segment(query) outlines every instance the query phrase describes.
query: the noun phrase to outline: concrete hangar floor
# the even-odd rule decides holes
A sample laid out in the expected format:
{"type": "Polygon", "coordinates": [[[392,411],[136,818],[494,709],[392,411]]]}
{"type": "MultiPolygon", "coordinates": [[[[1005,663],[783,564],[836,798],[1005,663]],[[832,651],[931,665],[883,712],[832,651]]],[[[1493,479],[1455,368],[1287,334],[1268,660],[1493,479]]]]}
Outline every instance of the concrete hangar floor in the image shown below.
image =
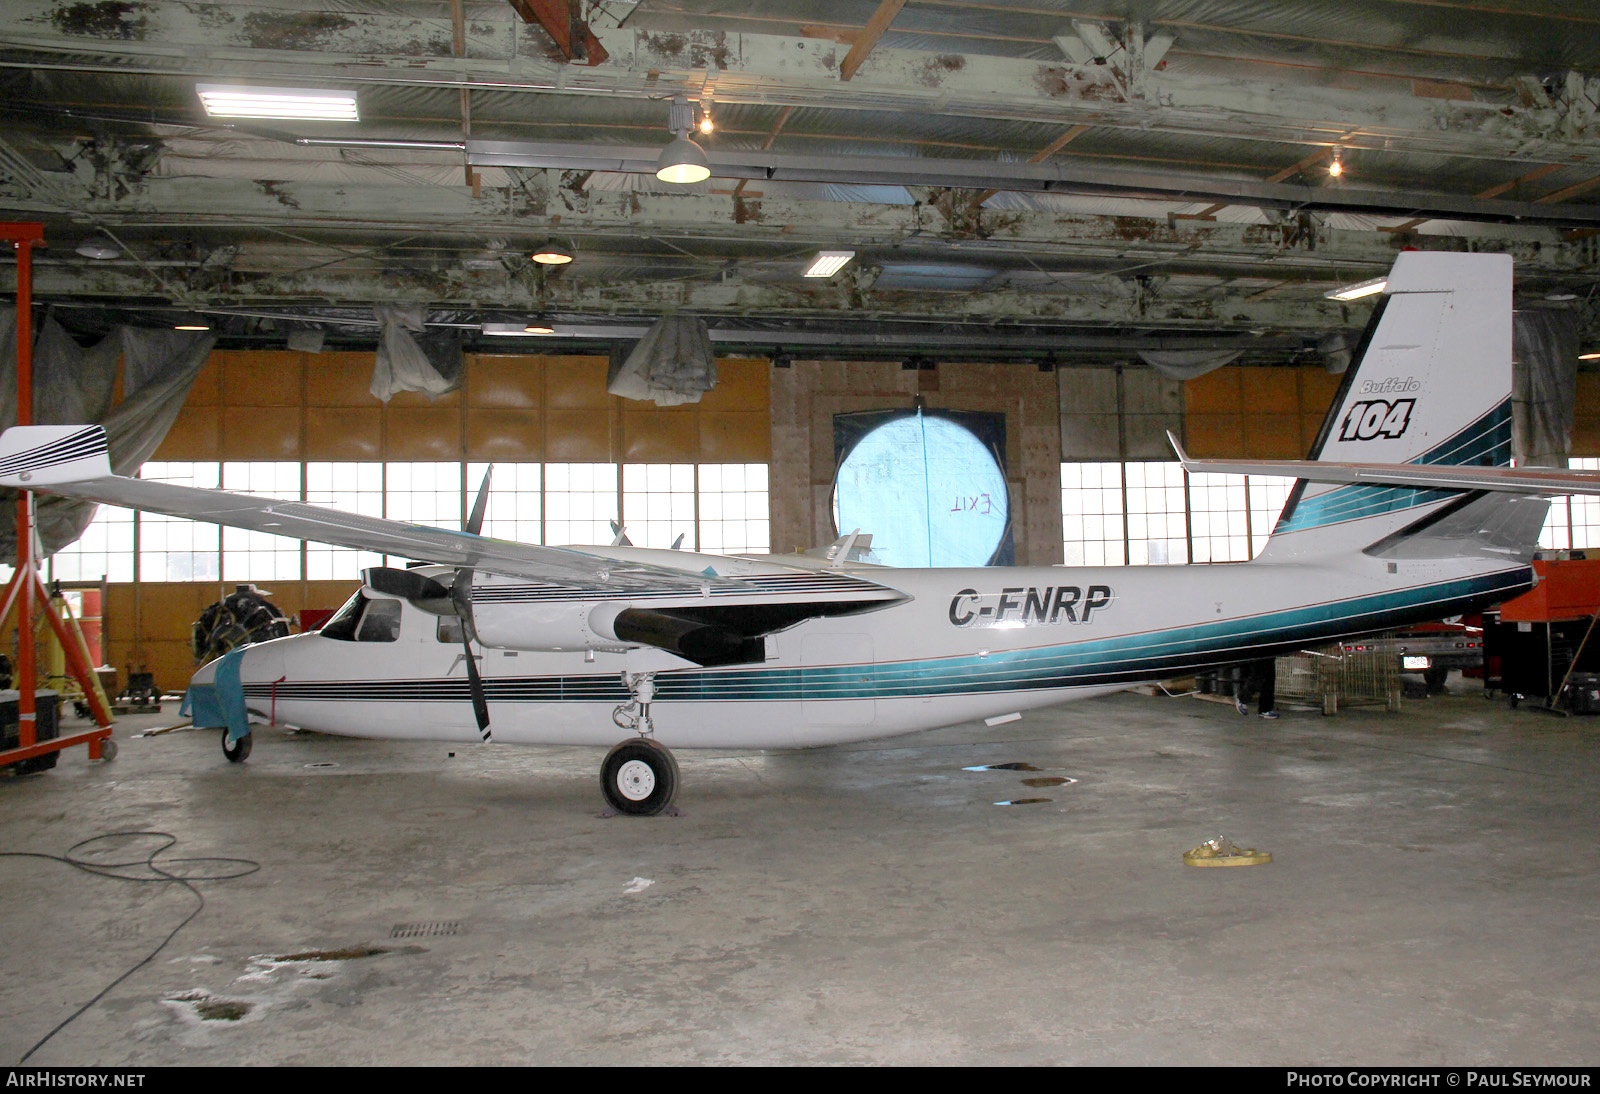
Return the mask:
{"type": "MultiPolygon", "coordinates": [[[[159,830],[177,841],[156,863],[173,874],[239,874],[249,864],[173,861],[211,856],[259,863],[254,873],[194,884],[205,905],[162,951],[32,1053],[30,1065],[329,1064],[1589,1064],[1600,1063],[1600,844],[1595,840],[1600,721],[1511,709],[1452,677],[1450,695],[1328,717],[1290,710],[1274,724],[1215,703],[1128,694],[1054,708],[993,729],[975,724],[857,747],[774,754],[682,753],[681,816],[602,818],[594,751],[367,742],[261,727],[247,764],[227,764],[214,730],[137,734],[178,721],[172,713],[123,719],[115,761],[94,764],[76,747],[50,773],[0,779],[0,817],[8,852],[74,853],[88,862],[139,862],[162,841],[108,833],[159,830]],[[1273,853],[1271,865],[1191,869],[1181,852],[1217,835],[1273,853]],[[969,769],[1019,761],[1041,771],[969,769]]],[[[0,1054],[10,1063],[154,950],[201,902],[178,883],[133,883],[92,875],[45,858],[1,858],[0,1054]]]]}

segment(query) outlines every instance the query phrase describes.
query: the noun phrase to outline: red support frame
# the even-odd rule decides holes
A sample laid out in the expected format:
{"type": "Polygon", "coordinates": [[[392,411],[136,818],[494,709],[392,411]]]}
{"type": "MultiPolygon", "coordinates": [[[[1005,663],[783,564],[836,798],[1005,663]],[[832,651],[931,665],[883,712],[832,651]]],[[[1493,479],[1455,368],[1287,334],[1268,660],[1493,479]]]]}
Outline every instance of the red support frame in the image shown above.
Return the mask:
{"type": "MultiPolygon", "coordinates": [[[[0,767],[82,743],[88,746],[90,759],[110,758],[105,745],[111,736],[109,711],[94,710],[98,729],[42,741],[37,737],[37,654],[34,636],[36,596],[60,634],[61,623],[48,608],[48,600],[39,577],[34,549],[33,493],[21,490],[17,504],[16,531],[17,550],[16,571],[2,598],[7,605],[15,598],[18,626],[18,748],[0,751],[0,767]]],[[[17,272],[16,311],[17,393],[17,425],[33,425],[32,343],[32,248],[44,245],[43,224],[31,222],[0,222],[0,241],[10,242],[16,250],[17,272]]],[[[91,694],[87,676],[93,666],[82,665],[74,643],[62,642],[74,670],[83,682],[86,695],[91,694]]]]}

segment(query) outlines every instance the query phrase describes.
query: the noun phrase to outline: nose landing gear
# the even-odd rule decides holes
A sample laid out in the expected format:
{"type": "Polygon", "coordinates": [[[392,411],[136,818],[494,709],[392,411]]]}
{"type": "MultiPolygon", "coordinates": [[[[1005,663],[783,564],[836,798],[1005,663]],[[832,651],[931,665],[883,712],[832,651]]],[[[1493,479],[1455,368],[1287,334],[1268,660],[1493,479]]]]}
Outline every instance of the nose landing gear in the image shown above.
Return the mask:
{"type": "Polygon", "coordinates": [[[601,787],[608,804],[619,813],[640,816],[656,815],[666,809],[675,795],[679,779],[678,767],[672,752],[653,738],[654,727],[650,715],[650,707],[653,696],[653,673],[624,673],[622,678],[632,697],[631,703],[619,705],[614,711],[613,720],[620,728],[637,731],[640,736],[621,742],[610,751],[602,764],[601,787]]]}

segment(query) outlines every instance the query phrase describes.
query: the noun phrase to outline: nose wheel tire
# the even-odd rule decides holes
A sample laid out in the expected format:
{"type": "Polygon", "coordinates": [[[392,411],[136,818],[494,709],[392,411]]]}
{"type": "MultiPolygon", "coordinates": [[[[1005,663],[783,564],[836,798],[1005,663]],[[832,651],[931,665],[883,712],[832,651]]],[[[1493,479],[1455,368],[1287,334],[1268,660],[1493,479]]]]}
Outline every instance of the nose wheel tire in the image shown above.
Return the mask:
{"type": "Polygon", "coordinates": [[[241,763],[251,754],[253,735],[247,734],[230,743],[228,734],[225,729],[222,735],[222,751],[229,761],[233,763],[241,763]]]}
{"type": "Polygon", "coordinates": [[[609,805],[619,813],[631,815],[646,816],[658,814],[672,802],[679,781],[676,761],[670,751],[652,739],[635,738],[620,743],[609,752],[602,766],[601,779],[602,791],[609,805]]]}

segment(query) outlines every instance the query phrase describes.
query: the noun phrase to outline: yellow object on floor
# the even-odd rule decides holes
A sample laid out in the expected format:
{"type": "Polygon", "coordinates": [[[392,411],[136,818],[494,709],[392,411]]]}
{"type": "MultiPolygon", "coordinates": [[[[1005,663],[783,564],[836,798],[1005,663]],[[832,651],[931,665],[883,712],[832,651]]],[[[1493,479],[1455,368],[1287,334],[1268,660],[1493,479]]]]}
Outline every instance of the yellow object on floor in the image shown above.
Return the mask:
{"type": "Polygon", "coordinates": [[[1200,867],[1244,866],[1270,863],[1272,859],[1271,853],[1254,849],[1241,849],[1228,840],[1219,837],[1208,841],[1183,854],[1185,864],[1200,867]]]}

